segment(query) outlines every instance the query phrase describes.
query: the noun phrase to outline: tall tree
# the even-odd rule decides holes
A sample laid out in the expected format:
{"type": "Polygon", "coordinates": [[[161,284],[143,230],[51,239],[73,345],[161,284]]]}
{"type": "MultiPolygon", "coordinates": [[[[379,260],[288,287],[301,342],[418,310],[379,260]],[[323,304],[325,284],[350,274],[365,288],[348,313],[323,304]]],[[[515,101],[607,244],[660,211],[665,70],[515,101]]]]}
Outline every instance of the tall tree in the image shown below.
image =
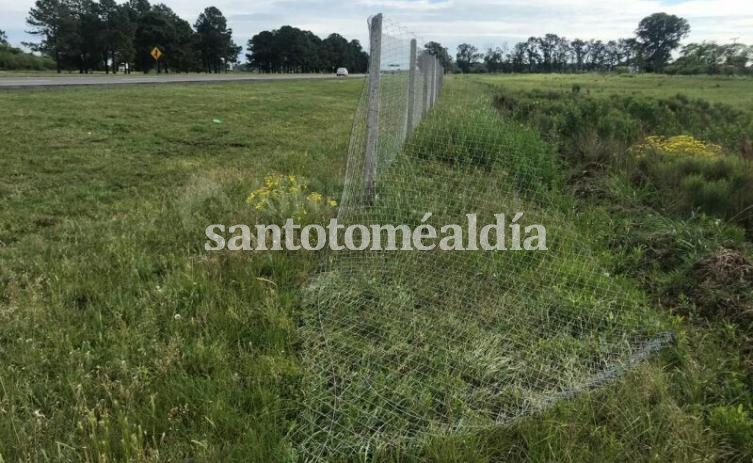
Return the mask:
{"type": "Polygon", "coordinates": [[[442,46],[439,42],[431,41],[424,45],[425,51],[431,55],[436,56],[443,68],[447,71],[451,71],[453,67],[453,61],[451,56],[450,56],[447,48],[442,46]]]}
{"type": "Polygon", "coordinates": [[[0,45],[8,45],[7,35],[5,31],[1,30],[0,31],[0,45]]]}
{"type": "Polygon", "coordinates": [[[587,45],[586,42],[580,39],[576,39],[571,42],[572,52],[574,56],[575,61],[576,71],[581,71],[583,68],[586,56],[586,49],[587,45]]]}
{"type": "Polygon", "coordinates": [[[173,52],[176,48],[177,36],[170,9],[162,4],[139,14],[134,43],[136,67],[144,73],[156,68],[157,72],[161,71],[160,63],[155,61],[150,54],[153,48],[159,48],[163,53],[162,63],[165,63],[173,58],[173,52]]]}
{"type": "Polygon", "coordinates": [[[564,72],[567,68],[570,57],[572,53],[572,49],[570,41],[564,37],[558,37],[555,43],[555,46],[553,54],[553,61],[557,71],[560,72],[564,72]]]}
{"type": "Polygon", "coordinates": [[[499,72],[502,68],[504,60],[504,53],[501,48],[497,47],[498,48],[488,48],[484,57],[484,61],[486,68],[487,72],[492,73],[499,72]]]}
{"type": "Polygon", "coordinates": [[[600,40],[595,40],[591,39],[586,44],[586,65],[588,69],[592,71],[602,69],[605,67],[607,58],[607,52],[606,45],[600,40]]]}
{"type": "Polygon", "coordinates": [[[358,40],[354,39],[349,44],[350,51],[352,58],[351,70],[356,73],[363,73],[367,72],[368,66],[369,57],[367,53],[363,50],[362,46],[358,40]]]}
{"type": "Polygon", "coordinates": [[[641,57],[645,70],[651,72],[661,72],[670,60],[672,51],[678,48],[682,39],[687,36],[690,31],[690,27],[686,19],[664,13],[656,13],[641,20],[636,31],[637,41],[641,57]]]}
{"type": "Polygon", "coordinates": [[[538,45],[541,52],[543,66],[545,71],[552,72],[554,68],[556,56],[555,55],[561,41],[560,37],[555,34],[547,34],[542,38],[538,38],[538,45]]]}
{"type": "Polygon", "coordinates": [[[528,66],[529,72],[535,72],[538,68],[542,59],[539,49],[540,40],[535,37],[530,37],[525,43],[525,49],[526,59],[528,66]]]}
{"type": "Polygon", "coordinates": [[[615,67],[619,65],[622,59],[622,53],[621,49],[618,44],[618,42],[614,40],[609,40],[605,45],[605,57],[604,62],[607,71],[613,71],[615,67]]]}
{"type": "Polygon", "coordinates": [[[163,4],[159,4],[142,13],[136,10],[135,14],[138,18],[134,43],[136,67],[145,73],[154,68],[159,72],[186,72],[199,69],[197,53],[195,49],[195,34],[190,24],[176,14],[168,7],[163,4]],[[150,55],[151,50],[156,47],[162,52],[162,56],[157,62],[150,55]]]}
{"type": "Polygon", "coordinates": [[[275,51],[275,45],[276,39],[274,31],[263,31],[253,36],[248,42],[247,46],[248,52],[246,56],[250,66],[261,72],[271,73],[277,71],[278,63],[278,56],[275,51]]]}
{"type": "Polygon", "coordinates": [[[620,65],[628,66],[632,66],[634,64],[638,51],[637,46],[637,42],[635,38],[629,38],[625,39],[618,39],[618,47],[620,50],[621,60],[620,65]]]}
{"type": "Polygon", "coordinates": [[[526,56],[526,52],[527,48],[525,42],[520,42],[515,44],[509,58],[511,62],[512,72],[522,72],[525,70],[526,56]]]}
{"type": "Polygon", "coordinates": [[[474,64],[478,62],[482,55],[478,51],[476,47],[467,43],[462,43],[457,48],[456,61],[459,69],[464,73],[469,72],[474,64]]]}
{"type": "Polygon", "coordinates": [[[102,5],[92,0],[73,0],[74,12],[78,29],[78,42],[76,45],[77,61],[78,67],[80,73],[87,73],[91,70],[97,68],[102,61],[103,56],[105,52],[105,26],[102,17],[102,5]]]}
{"type": "MultiPolygon", "coordinates": [[[[321,59],[324,66],[328,72],[335,72],[336,68],[343,67],[350,68],[350,53],[349,42],[345,38],[338,34],[331,34],[322,41],[322,48],[321,59]]],[[[383,65],[388,65],[391,63],[383,63],[383,65]]]]}
{"type": "Polygon", "coordinates": [[[134,56],[133,42],[137,24],[132,19],[133,14],[129,4],[118,5],[115,0],[100,0],[99,7],[102,28],[101,35],[101,44],[105,72],[117,72],[119,63],[127,63],[132,61],[134,56]]]}
{"type": "Polygon", "coordinates": [[[218,72],[225,71],[228,65],[236,61],[238,56],[239,50],[232,40],[232,30],[227,27],[227,20],[219,9],[213,6],[205,9],[199,16],[194,25],[197,35],[197,47],[200,53],[202,65],[203,69],[208,72],[218,72]]]}
{"type": "Polygon", "coordinates": [[[57,67],[57,72],[60,73],[64,64],[71,56],[75,56],[80,40],[77,21],[72,3],[68,0],[36,0],[35,5],[30,11],[26,21],[31,28],[28,32],[40,38],[38,42],[30,44],[33,50],[44,53],[55,60],[57,67]]]}

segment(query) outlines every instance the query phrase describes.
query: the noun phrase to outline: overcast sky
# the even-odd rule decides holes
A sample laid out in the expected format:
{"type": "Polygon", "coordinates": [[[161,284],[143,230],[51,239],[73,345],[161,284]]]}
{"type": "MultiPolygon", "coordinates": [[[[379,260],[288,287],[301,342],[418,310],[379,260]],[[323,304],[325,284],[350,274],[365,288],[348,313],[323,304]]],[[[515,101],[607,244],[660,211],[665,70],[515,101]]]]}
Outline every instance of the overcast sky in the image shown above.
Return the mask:
{"type": "MultiPolygon", "coordinates": [[[[612,39],[631,36],[641,18],[660,11],[679,15],[689,20],[692,31],[688,41],[715,40],[721,42],[737,41],[753,45],[753,0],[432,0],[354,0],[348,1],[314,0],[165,0],[166,4],[192,24],[205,6],[215,5],[224,13],[233,29],[236,43],[245,45],[250,37],[262,30],[275,28],[287,24],[310,30],[323,37],[335,31],[350,39],[355,38],[367,45],[366,18],[376,12],[382,12],[396,24],[426,40],[436,40],[449,47],[453,55],[458,43],[469,42],[482,49],[492,46],[511,45],[532,35],[538,36],[551,32],[571,38],[612,39]]],[[[31,39],[25,32],[25,16],[35,0],[0,0],[0,29],[5,30],[14,45],[31,39]]]]}

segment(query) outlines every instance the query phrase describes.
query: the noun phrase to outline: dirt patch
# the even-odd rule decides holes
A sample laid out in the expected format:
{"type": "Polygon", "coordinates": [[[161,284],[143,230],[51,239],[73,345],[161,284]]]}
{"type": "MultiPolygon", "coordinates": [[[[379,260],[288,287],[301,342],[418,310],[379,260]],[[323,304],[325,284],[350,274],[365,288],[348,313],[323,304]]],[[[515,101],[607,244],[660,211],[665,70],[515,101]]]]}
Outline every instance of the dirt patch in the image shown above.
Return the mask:
{"type": "Polygon", "coordinates": [[[579,198],[600,199],[608,199],[609,193],[603,184],[603,181],[607,167],[603,164],[596,162],[591,162],[586,164],[568,176],[567,183],[571,188],[574,195],[579,198]]]}
{"type": "Polygon", "coordinates": [[[696,306],[700,315],[708,319],[726,319],[747,326],[753,325],[753,262],[738,251],[722,248],[695,264],[688,273],[686,294],[696,306]]]}

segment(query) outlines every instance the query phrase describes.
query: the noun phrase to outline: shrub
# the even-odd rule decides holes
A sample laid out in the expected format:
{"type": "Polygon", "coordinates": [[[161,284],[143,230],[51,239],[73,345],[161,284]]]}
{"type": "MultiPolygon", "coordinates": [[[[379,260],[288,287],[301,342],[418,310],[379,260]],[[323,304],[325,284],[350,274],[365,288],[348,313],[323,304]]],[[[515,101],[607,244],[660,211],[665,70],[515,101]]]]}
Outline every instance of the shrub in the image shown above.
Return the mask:
{"type": "Polygon", "coordinates": [[[43,57],[25,53],[20,49],[4,45],[0,45],[0,70],[50,70],[55,68],[55,64],[53,60],[48,57],[43,57]]]}
{"type": "Polygon", "coordinates": [[[753,454],[753,420],[741,405],[736,407],[732,406],[718,406],[711,411],[709,418],[710,426],[721,438],[734,448],[739,455],[741,460],[746,459],[750,459],[753,454]]]}
{"type": "Polygon", "coordinates": [[[676,212],[688,214],[699,210],[717,217],[730,220],[745,226],[749,231],[753,230],[753,164],[736,156],[725,156],[720,146],[684,135],[671,137],[648,136],[644,142],[633,147],[630,151],[636,158],[636,167],[641,175],[632,175],[642,181],[648,179],[657,192],[655,196],[656,206],[676,212]]]}
{"type": "Polygon", "coordinates": [[[249,206],[253,208],[256,213],[272,221],[271,223],[283,223],[288,218],[292,218],[299,223],[319,220],[330,211],[337,207],[337,201],[316,191],[310,190],[306,179],[292,175],[272,174],[265,177],[263,184],[250,193],[246,201],[249,206]]]}

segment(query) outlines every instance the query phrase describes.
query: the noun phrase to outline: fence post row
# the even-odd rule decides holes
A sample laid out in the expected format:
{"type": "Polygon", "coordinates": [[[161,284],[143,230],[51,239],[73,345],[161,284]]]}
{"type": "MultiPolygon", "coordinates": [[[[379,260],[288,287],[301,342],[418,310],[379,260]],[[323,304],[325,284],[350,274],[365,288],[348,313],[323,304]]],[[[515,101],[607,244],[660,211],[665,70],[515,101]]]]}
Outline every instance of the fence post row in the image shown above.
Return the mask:
{"type": "MultiPolygon", "coordinates": [[[[380,108],[381,52],[383,16],[381,13],[372,17],[369,22],[370,44],[370,55],[368,81],[368,102],[366,126],[366,149],[363,169],[366,203],[371,206],[375,201],[378,163],[380,108]]],[[[408,83],[408,99],[405,136],[404,142],[436,102],[443,82],[444,71],[437,58],[425,51],[418,55],[416,39],[411,39],[410,46],[409,76],[408,83]],[[415,114],[419,95],[416,95],[417,75],[419,68],[423,75],[423,93],[421,97],[420,115],[415,114]]]]}
{"type": "Polygon", "coordinates": [[[370,20],[370,55],[368,89],[367,132],[366,149],[364,165],[364,176],[366,200],[367,204],[373,204],[375,197],[375,185],[377,166],[379,128],[380,98],[381,43],[382,35],[382,14],[377,14],[370,20]]]}

